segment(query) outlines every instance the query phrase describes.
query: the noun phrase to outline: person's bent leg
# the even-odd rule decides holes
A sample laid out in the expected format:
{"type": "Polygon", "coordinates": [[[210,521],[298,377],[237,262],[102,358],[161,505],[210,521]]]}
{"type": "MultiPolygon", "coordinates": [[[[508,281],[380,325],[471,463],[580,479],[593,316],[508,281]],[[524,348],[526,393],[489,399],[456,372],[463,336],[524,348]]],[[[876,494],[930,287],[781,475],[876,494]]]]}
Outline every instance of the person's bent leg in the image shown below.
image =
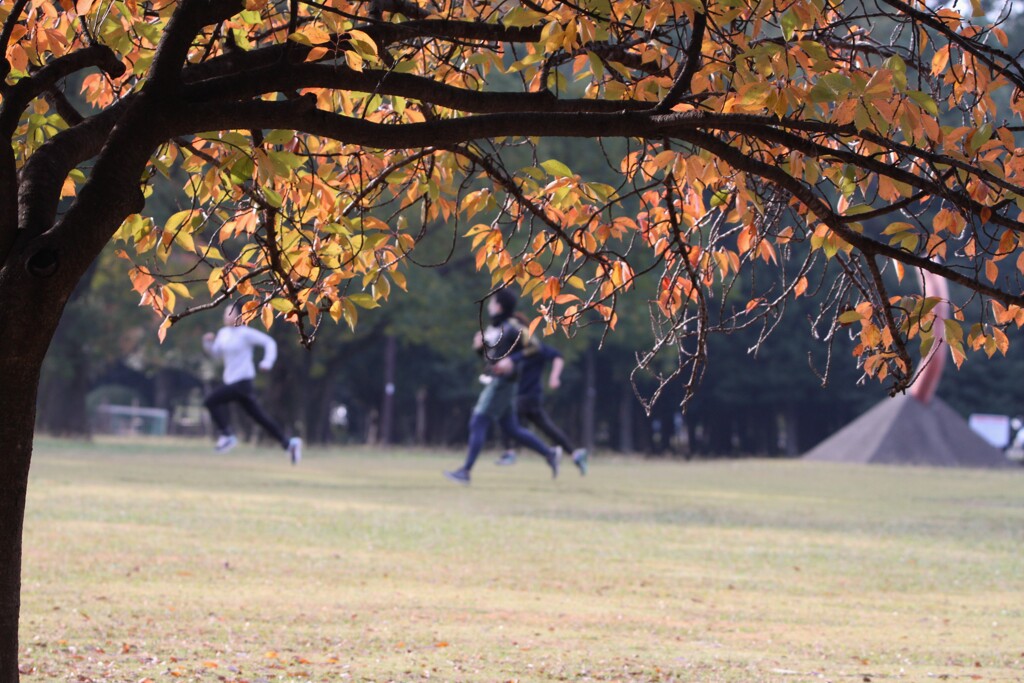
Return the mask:
{"type": "Polygon", "coordinates": [[[503,449],[503,453],[494,463],[501,466],[515,465],[517,457],[515,449],[515,442],[513,436],[502,425],[501,432],[501,438],[503,449]]]}
{"type": "Polygon", "coordinates": [[[562,451],[561,447],[550,448],[531,432],[519,425],[517,415],[514,410],[510,410],[501,417],[502,426],[520,443],[542,455],[552,471],[553,478],[558,476],[562,451]]]}
{"type": "Polygon", "coordinates": [[[230,415],[229,404],[237,399],[236,391],[233,389],[234,385],[226,385],[217,388],[205,397],[204,404],[209,413],[219,436],[230,436],[234,434],[230,424],[230,415]]]}
{"type": "Polygon", "coordinates": [[[252,380],[244,380],[230,386],[237,387],[239,397],[238,400],[242,408],[269,434],[280,443],[283,448],[289,448],[289,441],[278,424],[264,410],[255,398],[252,380]]]}
{"type": "Polygon", "coordinates": [[[502,428],[515,439],[515,440],[546,458],[552,457],[554,451],[541,441],[538,437],[528,430],[520,425],[515,411],[510,410],[503,415],[501,419],[502,428]]]}
{"type": "Polygon", "coordinates": [[[520,417],[536,426],[539,430],[553,442],[562,447],[565,452],[570,453],[575,450],[565,433],[555,424],[541,404],[537,403],[527,407],[525,411],[520,411],[520,417]]]}
{"type": "Polygon", "coordinates": [[[485,443],[492,419],[487,414],[474,411],[469,423],[469,441],[466,459],[462,467],[455,470],[443,472],[444,476],[450,480],[467,486],[470,482],[470,472],[485,443]]]}
{"type": "Polygon", "coordinates": [[[474,413],[471,418],[469,425],[469,441],[466,459],[462,469],[468,473],[472,468],[480,453],[486,441],[492,420],[488,415],[481,413],[474,413]]]}

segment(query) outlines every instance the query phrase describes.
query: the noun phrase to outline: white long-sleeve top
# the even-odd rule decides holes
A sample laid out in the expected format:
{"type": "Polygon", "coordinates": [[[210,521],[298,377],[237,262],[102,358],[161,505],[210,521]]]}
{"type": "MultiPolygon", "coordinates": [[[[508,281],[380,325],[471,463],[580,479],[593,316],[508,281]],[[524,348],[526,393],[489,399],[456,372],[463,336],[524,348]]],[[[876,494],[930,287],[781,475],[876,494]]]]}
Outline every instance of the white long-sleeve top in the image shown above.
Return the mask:
{"type": "Polygon", "coordinates": [[[254,348],[258,346],[263,348],[263,357],[259,365],[261,370],[271,370],[277,355],[277,345],[273,338],[262,332],[243,326],[221,328],[212,342],[204,340],[204,348],[210,355],[223,358],[224,364],[223,381],[226,385],[255,378],[256,374],[254,363],[254,348]]]}

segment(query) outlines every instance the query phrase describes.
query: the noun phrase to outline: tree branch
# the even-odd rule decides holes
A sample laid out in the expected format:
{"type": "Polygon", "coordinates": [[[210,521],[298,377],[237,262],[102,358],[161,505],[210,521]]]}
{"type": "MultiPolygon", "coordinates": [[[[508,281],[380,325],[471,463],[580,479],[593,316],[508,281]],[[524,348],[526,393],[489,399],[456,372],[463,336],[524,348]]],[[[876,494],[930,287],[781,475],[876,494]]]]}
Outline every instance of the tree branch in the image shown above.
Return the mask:
{"type": "Polygon", "coordinates": [[[669,112],[681,99],[684,95],[690,92],[693,78],[700,66],[700,60],[704,36],[707,24],[707,18],[706,13],[695,13],[691,34],[691,39],[686,50],[686,61],[669,91],[654,110],[659,113],[669,112]]]}
{"type": "Polygon", "coordinates": [[[955,44],[965,52],[973,56],[983,63],[994,72],[1003,75],[1020,90],[1024,90],[1024,77],[1021,73],[1021,67],[1018,59],[997,49],[984,45],[978,41],[969,39],[950,29],[938,18],[932,13],[919,10],[900,0],[881,0],[886,4],[894,8],[919,22],[928,26],[942,34],[951,44],[955,44]],[[994,55],[1005,62],[1001,65],[991,56],[994,55]],[[1010,66],[1016,67],[1016,74],[1010,72],[1010,66]]]}
{"type": "Polygon", "coordinates": [[[19,231],[25,239],[31,239],[51,228],[54,223],[62,186],[70,171],[86,160],[99,154],[111,131],[134,98],[130,97],[73,127],[58,134],[44,144],[28,159],[18,175],[17,201],[13,203],[17,210],[16,230],[0,234],[0,264],[4,261],[19,231]]]}
{"type": "Polygon", "coordinates": [[[327,88],[399,96],[464,112],[481,113],[541,111],[558,112],[614,112],[649,109],[650,103],[585,99],[562,100],[548,92],[512,92],[478,91],[456,87],[419,76],[383,70],[356,71],[346,66],[308,63],[294,65],[277,63],[267,67],[227,76],[214,78],[189,85],[182,95],[194,103],[249,99],[271,92],[289,92],[304,88],[327,88]]]}
{"type": "Polygon", "coordinates": [[[188,53],[196,36],[205,26],[222,22],[244,9],[243,0],[183,0],[168,22],[158,45],[147,83],[147,89],[175,88],[182,79],[182,70],[186,62],[188,53]]]}
{"type": "MultiPolygon", "coordinates": [[[[459,40],[474,40],[486,42],[537,42],[540,38],[540,28],[528,27],[506,27],[502,25],[437,19],[430,19],[399,23],[365,24],[354,27],[369,35],[383,49],[388,43],[403,39],[428,38],[459,40]]],[[[282,62],[288,52],[288,60],[293,66],[302,63],[312,47],[295,43],[292,48],[278,44],[239,53],[221,55],[200,64],[188,65],[182,72],[184,82],[195,82],[219,76],[249,72],[282,62]]],[[[345,34],[335,34],[325,44],[334,56],[340,55],[347,40],[345,34]]]]}
{"type": "Polygon", "coordinates": [[[9,140],[13,135],[23,111],[33,99],[46,91],[64,77],[90,67],[98,67],[112,77],[119,77],[126,71],[126,67],[117,57],[111,49],[103,45],[97,44],[68,54],[53,61],[31,76],[20,80],[8,90],[0,107],[0,135],[9,140]]]}
{"type": "Polygon", "coordinates": [[[43,94],[45,98],[57,112],[69,127],[75,126],[83,122],[85,119],[82,115],[71,103],[63,92],[57,88],[52,86],[46,90],[43,94]]]}
{"type": "Polygon", "coordinates": [[[706,133],[693,131],[679,137],[717,156],[735,168],[762,178],[778,186],[803,204],[834,233],[866,255],[877,255],[931,272],[1005,304],[1024,306],[1024,294],[1016,294],[1007,292],[965,275],[945,265],[874,240],[850,229],[813,190],[791,176],[783,170],[760,161],[734,148],[718,138],[706,133]]]}

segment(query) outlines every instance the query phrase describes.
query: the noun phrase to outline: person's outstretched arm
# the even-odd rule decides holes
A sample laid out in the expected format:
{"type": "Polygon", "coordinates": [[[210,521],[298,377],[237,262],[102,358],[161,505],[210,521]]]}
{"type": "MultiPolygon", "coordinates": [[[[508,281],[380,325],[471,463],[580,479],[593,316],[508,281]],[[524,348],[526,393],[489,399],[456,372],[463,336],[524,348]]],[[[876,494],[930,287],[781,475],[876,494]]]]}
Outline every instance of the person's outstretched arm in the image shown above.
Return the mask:
{"type": "Polygon", "coordinates": [[[218,356],[219,354],[215,346],[216,334],[211,332],[203,334],[202,343],[205,352],[211,356],[218,356]]]}
{"type": "Polygon", "coordinates": [[[553,357],[551,371],[549,377],[548,385],[553,391],[560,387],[561,380],[560,379],[564,365],[564,358],[560,355],[553,357]]]}
{"type": "Polygon", "coordinates": [[[277,346],[276,342],[270,335],[251,328],[245,327],[245,333],[250,342],[254,346],[260,346],[263,350],[263,357],[258,366],[260,370],[268,371],[272,369],[277,357],[277,346]]]}

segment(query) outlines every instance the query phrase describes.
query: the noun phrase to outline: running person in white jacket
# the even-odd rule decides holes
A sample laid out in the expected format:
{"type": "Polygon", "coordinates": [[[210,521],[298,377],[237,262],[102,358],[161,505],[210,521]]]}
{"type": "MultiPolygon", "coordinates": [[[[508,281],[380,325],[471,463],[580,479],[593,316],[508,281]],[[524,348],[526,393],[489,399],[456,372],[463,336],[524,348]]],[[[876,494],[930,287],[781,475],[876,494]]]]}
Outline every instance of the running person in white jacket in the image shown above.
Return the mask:
{"type": "Polygon", "coordinates": [[[224,312],[224,326],[216,334],[208,333],[203,336],[203,346],[207,353],[224,361],[223,386],[210,393],[204,401],[219,434],[215,450],[219,452],[227,452],[235,446],[238,441],[231,428],[229,403],[238,403],[245,411],[286,449],[293,464],[297,464],[301,459],[302,440],[297,437],[287,438],[276,421],[270,418],[256,400],[253,384],[256,373],[254,362],[254,348],[258,346],[263,348],[263,356],[258,368],[267,372],[272,368],[277,356],[277,343],[268,335],[245,326],[242,322],[241,302],[236,302],[224,312]]]}

